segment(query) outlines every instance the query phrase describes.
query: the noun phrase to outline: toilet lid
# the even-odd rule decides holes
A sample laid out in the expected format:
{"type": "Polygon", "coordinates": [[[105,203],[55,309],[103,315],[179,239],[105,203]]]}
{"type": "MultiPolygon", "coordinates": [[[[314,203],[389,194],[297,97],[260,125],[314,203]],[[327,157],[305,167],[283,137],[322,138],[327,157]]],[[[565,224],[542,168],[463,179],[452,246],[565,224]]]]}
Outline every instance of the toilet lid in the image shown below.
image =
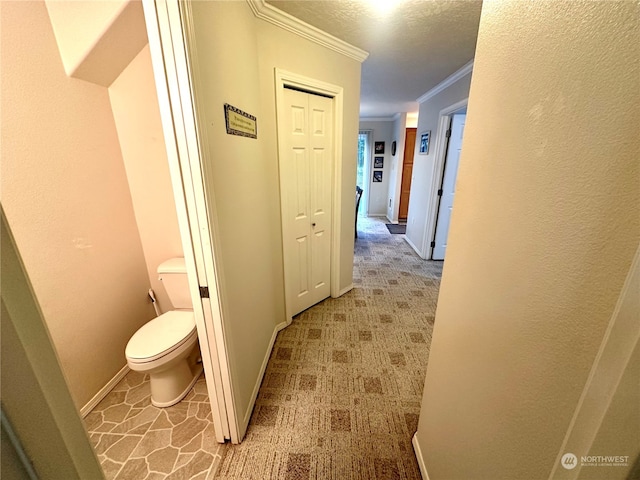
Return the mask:
{"type": "Polygon", "coordinates": [[[129,341],[126,347],[125,352],[126,357],[132,360],[145,361],[149,361],[173,350],[188,340],[196,333],[196,326],[194,316],[192,311],[169,311],[152,320],[141,327],[133,336],[129,341]]]}

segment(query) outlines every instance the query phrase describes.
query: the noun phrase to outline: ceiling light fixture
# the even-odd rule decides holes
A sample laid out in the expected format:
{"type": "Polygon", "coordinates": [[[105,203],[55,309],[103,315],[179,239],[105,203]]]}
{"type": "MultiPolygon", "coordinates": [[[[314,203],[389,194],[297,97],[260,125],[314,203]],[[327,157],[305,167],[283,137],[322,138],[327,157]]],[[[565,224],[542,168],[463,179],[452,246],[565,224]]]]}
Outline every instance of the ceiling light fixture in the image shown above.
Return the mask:
{"type": "Polygon", "coordinates": [[[389,13],[395,9],[402,0],[366,0],[365,3],[369,5],[378,16],[383,16],[389,13]]]}

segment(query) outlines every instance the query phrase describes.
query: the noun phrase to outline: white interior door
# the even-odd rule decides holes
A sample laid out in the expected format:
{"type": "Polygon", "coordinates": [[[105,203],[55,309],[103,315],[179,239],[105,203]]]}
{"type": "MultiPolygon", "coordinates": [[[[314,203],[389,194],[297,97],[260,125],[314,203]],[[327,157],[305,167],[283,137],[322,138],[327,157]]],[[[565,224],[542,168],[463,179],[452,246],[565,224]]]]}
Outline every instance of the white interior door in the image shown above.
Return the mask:
{"type": "Polygon", "coordinates": [[[442,188],[436,226],[435,237],[435,244],[432,255],[432,259],[437,260],[443,260],[445,256],[447,241],[455,190],[459,161],[466,118],[466,114],[455,114],[452,119],[451,126],[451,132],[446,157],[442,188]]]}
{"type": "Polygon", "coordinates": [[[283,93],[284,113],[279,121],[285,143],[281,157],[281,193],[283,205],[283,234],[286,289],[291,315],[295,315],[330,296],[331,233],[332,213],[331,195],[333,123],[333,102],[330,98],[285,88],[283,93]]]}
{"type": "Polygon", "coordinates": [[[213,420],[216,440],[221,443],[228,439],[237,444],[243,436],[239,429],[230,376],[219,301],[217,274],[203,182],[195,116],[192,100],[180,11],[177,0],[144,0],[143,4],[158,97],[176,206],[195,317],[213,420]]]}

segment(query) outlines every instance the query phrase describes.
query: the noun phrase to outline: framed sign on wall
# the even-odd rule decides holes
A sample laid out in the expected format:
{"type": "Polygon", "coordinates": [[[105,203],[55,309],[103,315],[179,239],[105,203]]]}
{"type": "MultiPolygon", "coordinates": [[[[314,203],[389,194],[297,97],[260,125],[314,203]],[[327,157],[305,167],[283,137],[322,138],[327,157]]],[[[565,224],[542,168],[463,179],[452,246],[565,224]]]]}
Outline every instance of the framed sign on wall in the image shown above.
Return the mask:
{"type": "Polygon", "coordinates": [[[420,139],[420,143],[419,154],[428,154],[429,148],[430,135],[431,131],[426,131],[421,134],[420,139]]]}

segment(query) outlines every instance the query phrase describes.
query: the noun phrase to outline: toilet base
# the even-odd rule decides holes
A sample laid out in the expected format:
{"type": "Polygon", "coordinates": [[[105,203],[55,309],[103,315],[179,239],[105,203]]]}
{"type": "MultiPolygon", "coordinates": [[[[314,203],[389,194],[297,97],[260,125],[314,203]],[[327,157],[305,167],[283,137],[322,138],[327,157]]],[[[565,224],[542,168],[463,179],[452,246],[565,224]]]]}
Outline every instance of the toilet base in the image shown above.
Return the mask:
{"type": "Polygon", "coordinates": [[[200,357],[200,349],[196,340],[195,346],[191,349],[185,358],[184,353],[177,355],[164,364],[159,368],[149,368],[145,371],[150,375],[151,404],[157,407],[163,408],[171,406],[179,402],[187,395],[198,379],[203,370],[203,364],[197,361],[200,357]]]}
{"type": "Polygon", "coordinates": [[[175,372],[176,368],[157,374],[150,374],[151,398],[152,405],[162,408],[169,407],[178,403],[185,397],[194,386],[203,370],[202,364],[198,363],[191,369],[186,361],[181,365],[176,365],[177,368],[186,367],[190,372],[185,376],[185,372],[175,372]],[[190,370],[194,370],[192,374],[190,370]]]}

